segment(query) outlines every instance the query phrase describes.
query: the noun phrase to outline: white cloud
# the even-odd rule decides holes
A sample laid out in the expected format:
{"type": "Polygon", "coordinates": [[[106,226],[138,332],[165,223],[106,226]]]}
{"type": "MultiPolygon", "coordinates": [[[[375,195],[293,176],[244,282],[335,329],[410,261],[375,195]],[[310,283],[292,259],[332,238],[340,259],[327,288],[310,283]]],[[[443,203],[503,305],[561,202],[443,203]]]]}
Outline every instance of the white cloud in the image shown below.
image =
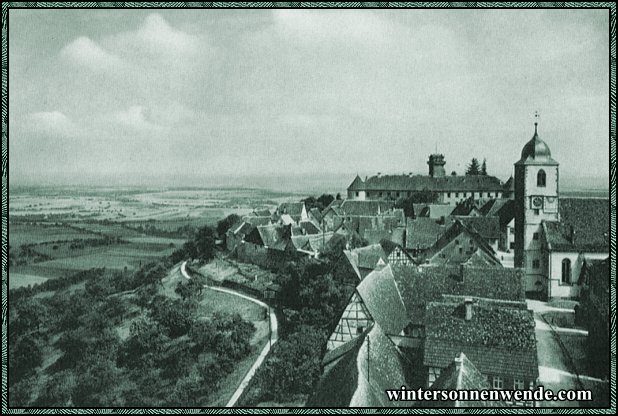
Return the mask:
{"type": "Polygon", "coordinates": [[[128,127],[133,130],[143,132],[148,131],[152,132],[161,130],[161,127],[149,120],[152,117],[150,112],[145,106],[130,106],[127,110],[116,112],[114,116],[115,121],[124,126],[128,127]]]}
{"type": "Polygon", "coordinates": [[[104,49],[96,43],[87,37],[83,36],[76,39],[61,50],[61,56],[62,56],[79,65],[85,66],[95,71],[102,71],[117,70],[126,66],[120,58],[104,49]]]}
{"type": "Polygon", "coordinates": [[[79,132],[78,127],[65,115],[59,111],[53,111],[49,112],[37,112],[29,114],[28,121],[33,130],[38,133],[56,137],[75,137],[79,132]]]}
{"type": "Polygon", "coordinates": [[[138,29],[124,32],[103,39],[102,43],[112,49],[117,51],[129,59],[151,59],[156,58],[168,61],[175,61],[183,57],[190,57],[202,50],[205,45],[208,50],[208,44],[206,40],[173,28],[160,14],[152,14],[147,16],[143,23],[138,29]]]}

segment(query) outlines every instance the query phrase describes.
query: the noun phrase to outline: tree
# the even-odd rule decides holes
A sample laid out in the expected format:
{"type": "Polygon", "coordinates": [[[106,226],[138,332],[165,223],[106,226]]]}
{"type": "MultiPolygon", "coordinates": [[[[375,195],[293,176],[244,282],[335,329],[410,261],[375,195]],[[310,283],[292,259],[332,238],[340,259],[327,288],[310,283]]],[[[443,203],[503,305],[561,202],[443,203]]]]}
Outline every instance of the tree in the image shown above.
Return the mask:
{"type": "Polygon", "coordinates": [[[325,345],[325,337],[323,333],[310,327],[303,327],[298,331],[279,341],[273,346],[273,350],[256,375],[259,387],[263,395],[262,400],[276,400],[289,399],[290,394],[304,394],[313,390],[321,374],[321,360],[323,349],[325,345]]]}
{"type": "Polygon", "coordinates": [[[194,290],[190,285],[180,281],[177,285],[175,291],[183,300],[185,300],[190,297],[194,295],[194,290]]]}
{"type": "Polygon", "coordinates": [[[34,373],[35,369],[43,363],[43,352],[42,343],[39,337],[36,333],[31,333],[20,338],[16,343],[9,356],[9,365],[11,377],[9,379],[11,384],[18,382],[21,379],[34,373]]]}
{"type": "Polygon", "coordinates": [[[485,176],[486,174],[487,176],[487,171],[486,160],[484,157],[483,162],[481,168],[480,174],[485,176]]]}
{"type": "Polygon", "coordinates": [[[400,197],[395,203],[394,207],[399,209],[403,209],[404,213],[404,215],[408,218],[415,218],[415,214],[413,205],[413,201],[411,197],[400,197]]]}
{"type": "Polygon", "coordinates": [[[73,370],[63,370],[52,375],[44,385],[42,390],[37,399],[37,406],[50,407],[62,407],[71,406],[73,393],[76,387],[76,377],[73,370]]]}
{"type": "Polygon", "coordinates": [[[335,199],[332,195],[328,194],[323,194],[319,197],[318,197],[317,201],[321,206],[320,211],[321,211],[326,207],[335,199]]]}
{"type": "Polygon", "coordinates": [[[209,226],[204,226],[198,230],[195,239],[195,244],[196,252],[197,256],[191,256],[191,257],[206,261],[211,260],[215,255],[215,232],[213,228],[209,226]]]}
{"type": "Polygon", "coordinates": [[[478,161],[476,158],[472,158],[471,162],[468,166],[465,175],[470,176],[479,175],[480,173],[480,166],[478,161]]]}
{"type": "Polygon", "coordinates": [[[176,338],[187,333],[191,327],[193,320],[193,315],[195,307],[195,304],[189,301],[185,301],[177,300],[173,301],[165,300],[167,301],[157,302],[152,313],[153,318],[165,329],[167,334],[172,338],[176,338]]]}

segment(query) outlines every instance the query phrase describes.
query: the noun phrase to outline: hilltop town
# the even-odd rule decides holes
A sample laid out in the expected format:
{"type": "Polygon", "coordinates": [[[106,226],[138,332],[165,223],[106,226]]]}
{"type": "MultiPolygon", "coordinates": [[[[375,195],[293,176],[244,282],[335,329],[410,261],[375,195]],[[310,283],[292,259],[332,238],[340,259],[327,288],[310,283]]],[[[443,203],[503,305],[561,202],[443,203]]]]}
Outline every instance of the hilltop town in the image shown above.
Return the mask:
{"type": "Polygon", "coordinates": [[[92,189],[37,188],[11,194],[9,269],[11,308],[9,316],[10,402],[16,405],[93,406],[116,405],[266,407],[554,407],[608,405],[610,356],[609,201],[603,198],[562,196],[558,187],[559,165],[535,126],[533,135],[514,158],[514,176],[502,180],[488,173],[485,164],[471,163],[464,175],[448,174],[446,155],[430,154],[427,172],[351,177],[346,192],[315,196],[239,188],[169,189],[92,189]],[[594,400],[493,400],[465,401],[389,400],[386,390],[406,389],[453,390],[529,390],[541,386],[554,390],[591,390],[594,400]]]}
{"type": "MultiPolygon", "coordinates": [[[[536,122],[533,137],[523,146],[520,157],[514,164],[514,175],[504,182],[486,172],[466,175],[446,175],[444,154],[431,154],[428,160],[429,174],[356,176],[347,189],[347,199],[337,198],[321,209],[316,207],[315,199],[281,204],[275,211],[257,210],[235,221],[225,233],[226,250],[232,258],[268,269],[281,269],[288,261],[303,259],[331,262],[332,273],[355,277],[354,289],[348,293],[347,305],[333,324],[321,360],[322,374],[306,405],[312,407],[377,407],[398,405],[426,407],[429,403],[389,402],[384,391],[402,386],[447,389],[533,389],[540,385],[556,388],[582,388],[583,374],[595,369],[588,380],[602,386],[609,377],[609,200],[564,198],[559,195],[559,163],[552,158],[550,148],[539,136],[536,122]],[[587,359],[568,357],[570,364],[555,368],[561,354],[587,354],[587,359]],[[581,350],[568,352],[570,347],[581,343],[581,350]],[[572,367],[575,360],[581,368],[572,367]]],[[[565,405],[534,402],[442,402],[440,406],[528,406],[565,405]]]]}

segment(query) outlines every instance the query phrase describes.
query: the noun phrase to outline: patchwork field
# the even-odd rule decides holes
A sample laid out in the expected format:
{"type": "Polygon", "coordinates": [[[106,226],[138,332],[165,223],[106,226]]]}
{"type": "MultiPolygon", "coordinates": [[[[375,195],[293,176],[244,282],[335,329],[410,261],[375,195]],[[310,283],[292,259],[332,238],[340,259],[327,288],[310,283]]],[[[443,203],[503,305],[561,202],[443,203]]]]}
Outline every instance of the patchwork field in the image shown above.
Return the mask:
{"type": "Polygon", "coordinates": [[[9,190],[9,219],[8,238],[10,247],[9,278],[11,288],[39,283],[51,278],[60,278],[78,271],[101,267],[117,270],[133,270],[146,262],[169,255],[186,241],[197,228],[207,225],[214,226],[219,220],[232,213],[244,215],[256,208],[275,208],[281,201],[299,199],[293,194],[251,189],[220,188],[214,189],[197,188],[192,189],[91,188],[48,187],[44,188],[18,188],[9,190]]]}

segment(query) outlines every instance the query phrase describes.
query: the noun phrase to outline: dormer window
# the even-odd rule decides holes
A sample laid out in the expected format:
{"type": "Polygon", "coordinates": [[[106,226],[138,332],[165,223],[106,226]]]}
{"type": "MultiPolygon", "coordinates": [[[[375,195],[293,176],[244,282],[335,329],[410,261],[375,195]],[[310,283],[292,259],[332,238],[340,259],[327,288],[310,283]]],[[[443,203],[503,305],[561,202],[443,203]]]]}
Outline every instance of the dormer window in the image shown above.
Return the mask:
{"type": "Polygon", "coordinates": [[[546,185],[546,173],[542,169],[538,172],[537,177],[537,187],[545,187],[546,185]]]}

